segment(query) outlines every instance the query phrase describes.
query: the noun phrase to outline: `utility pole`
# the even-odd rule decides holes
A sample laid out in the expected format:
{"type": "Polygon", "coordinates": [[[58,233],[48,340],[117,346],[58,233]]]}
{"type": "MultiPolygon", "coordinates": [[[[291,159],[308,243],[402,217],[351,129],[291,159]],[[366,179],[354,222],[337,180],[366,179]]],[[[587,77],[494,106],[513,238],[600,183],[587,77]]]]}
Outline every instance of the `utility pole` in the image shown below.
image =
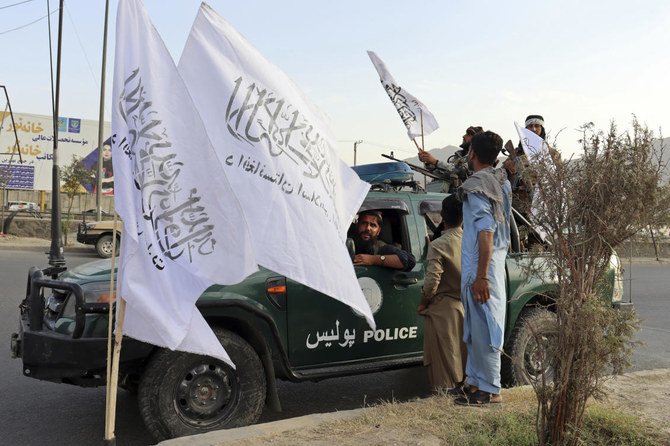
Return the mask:
{"type": "Polygon", "coordinates": [[[363,140],[356,140],[358,141],[354,141],[354,158],[353,165],[356,166],[357,152],[357,145],[363,142],[363,140]]]}
{"type": "Polygon", "coordinates": [[[106,0],[105,11],[103,38],[102,62],[101,75],[101,85],[99,107],[98,145],[98,160],[96,172],[96,220],[98,221],[102,220],[101,211],[102,171],[103,161],[102,153],[103,149],[103,141],[105,93],[106,67],[107,40],[108,20],[109,0],[106,0]]]}

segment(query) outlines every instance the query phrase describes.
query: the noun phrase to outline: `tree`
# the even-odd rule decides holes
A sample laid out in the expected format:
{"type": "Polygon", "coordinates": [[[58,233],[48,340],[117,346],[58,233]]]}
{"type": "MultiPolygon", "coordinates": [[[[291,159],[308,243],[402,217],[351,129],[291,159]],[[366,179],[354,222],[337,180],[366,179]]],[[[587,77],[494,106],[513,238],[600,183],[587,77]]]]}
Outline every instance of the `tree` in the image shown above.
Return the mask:
{"type": "Polygon", "coordinates": [[[67,245],[68,241],[68,234],[72,228],[73,220],[71,217],[71,211],[75,197],[78,195],[86,192],[82,185],[92,183],[95,178],[95,170],[85,167],[82,162],[82,158],[73,155],[71,163],[61,169],[61,191],[66,193],[68,200],[68,204],[66,221],[62,222],[61,226],[64,239],[64,244],[67,245]]]}
{"type": "Polygon", "coordinates": [[[548,236],[555,254],[547,260],[557,276],[560,289],[554,305],[557,323],[554,340],[547,342],[546,334],[534,341],[545,348],[544,360],[548,361],[553,374],[553,382],[541,380],[535,384],[538,401],[538,431],[540,444],[565,445],[579,444],[579,435],[587,399],[600,394],[603,377],[612,372],[619,372],[628,365],[634,344],[633,337],[638,325],[635,313],[614,311],[604,295],[611,294],[611,276],[607,276],[613,250],[639,231],[662,219],[668,208],[669,186],[662,183],[662,146],[655,149],[653,133],[634,119],[631,130],[619,134],[614,122],[607,132],[595,131],[592,124],[584,126],[580,159],[562,160],[553,149],[532,156],[526,173],[528,180],[535,179],[535,193],[531,218],[548,236]]]}

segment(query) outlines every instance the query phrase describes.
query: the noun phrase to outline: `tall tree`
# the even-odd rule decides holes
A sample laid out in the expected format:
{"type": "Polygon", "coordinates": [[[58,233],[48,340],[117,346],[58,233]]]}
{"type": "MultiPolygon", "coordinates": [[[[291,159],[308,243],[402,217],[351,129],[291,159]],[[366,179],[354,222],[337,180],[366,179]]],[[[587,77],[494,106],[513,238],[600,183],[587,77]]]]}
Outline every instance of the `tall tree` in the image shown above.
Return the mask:
{"type": "Polygon", "coordinates": [[[68,242],[68,234],[72,228],[73,222],[71,212],[75,197],[86,192],[82,184],[89,184],[93,182],[95,178],[95,169],[86,168],[82,162],[82,158],[73,154],[72,161],[69,165],[63,167],[61,171],[61,191],[67,194],[68,203],[66,219],[61,226],[65,246],[68,242]]]}
{"type": "Polygon", "coordinates": [[[557,322],[554,339],[547,343],[546,330],[538,330],[537,344],[546,349],[544,357],[553,372],[553,381],[541,380],[535,384],[539,404],[538,431],[540,444],[565,445],[579,445],[579,435],[587,399],[600,393],[603,377],[613,372],[620,372],[629,362],[638,321],[634,312],[614,311],[607,297],[614,291],[613,276],[607,272],[619,266],[611,261],[614,250],[637,232],[660,220],[668,208],[669,186],[662,181],[663,162],[662,145],[655,144],[654,134],[635,119],[630,130],[621,133],[613,122],[608,131],[595,131],[592,124],[583,127],[581,157],[564,161],[554,150],[546,150],[531,156],[527,179],[535,184],[532,219],[548,236],[555,254],[548,260],[558,279],[560,290],[554,305],[557,322]]]}

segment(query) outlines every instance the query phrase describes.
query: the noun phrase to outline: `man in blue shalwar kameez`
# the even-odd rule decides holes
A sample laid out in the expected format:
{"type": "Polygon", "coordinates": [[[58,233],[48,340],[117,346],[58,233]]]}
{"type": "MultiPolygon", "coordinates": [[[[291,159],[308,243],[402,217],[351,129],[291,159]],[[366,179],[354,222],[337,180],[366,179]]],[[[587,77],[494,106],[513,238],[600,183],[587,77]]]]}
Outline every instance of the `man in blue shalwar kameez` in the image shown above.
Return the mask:
{"type": "Polygon", "coordinates": [[[463,219],[461,297],[464,307],[464,340],[468,353],[466,368],[468,390],[454,402],[464,405],[477,405],[500,402],[500,373],[506,306],[506,281],[505,262],[510,239],[511,187],[504,170],[493,167],[502,148],[502,139],[495,133],[488,131],[474,135],[467,158],[471,168],[475,173],[465,181],[462,187],[463,201],[463,219]]]}

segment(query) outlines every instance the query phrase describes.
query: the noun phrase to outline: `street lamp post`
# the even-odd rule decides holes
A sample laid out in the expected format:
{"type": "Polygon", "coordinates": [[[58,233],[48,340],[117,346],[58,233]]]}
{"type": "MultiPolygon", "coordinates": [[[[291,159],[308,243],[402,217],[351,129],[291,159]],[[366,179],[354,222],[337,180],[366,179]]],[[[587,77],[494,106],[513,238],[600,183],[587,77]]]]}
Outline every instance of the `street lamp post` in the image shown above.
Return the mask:
{"type": "Polygon", "coordinates": [[[357,145],[363,142],[363,140],[356,140],[358,141],[354,141],[354,160],[353,165],[356,166],[357,150],[357,145]]]}
{"type": "Polygon", "coordinates": [[[62,48],[62,28],[64,4],[64,0],[60,0],[59,11],[59,21],[58,36],[56,77],[55,96],[53,112],[53,123],[54,127],[53,148],[52,181],[52,198],[51,221],[51,244],[49,254],[49,264],[54,267],[53,278],[56,279],[55,275],[59,268],[65,266],[65,259],[63,253],[63,247],[61,241],[61,215],[60,198],[59,194],[60,190],[60,175],[58,155],[58,124],[61,74],[62,48]]]}

